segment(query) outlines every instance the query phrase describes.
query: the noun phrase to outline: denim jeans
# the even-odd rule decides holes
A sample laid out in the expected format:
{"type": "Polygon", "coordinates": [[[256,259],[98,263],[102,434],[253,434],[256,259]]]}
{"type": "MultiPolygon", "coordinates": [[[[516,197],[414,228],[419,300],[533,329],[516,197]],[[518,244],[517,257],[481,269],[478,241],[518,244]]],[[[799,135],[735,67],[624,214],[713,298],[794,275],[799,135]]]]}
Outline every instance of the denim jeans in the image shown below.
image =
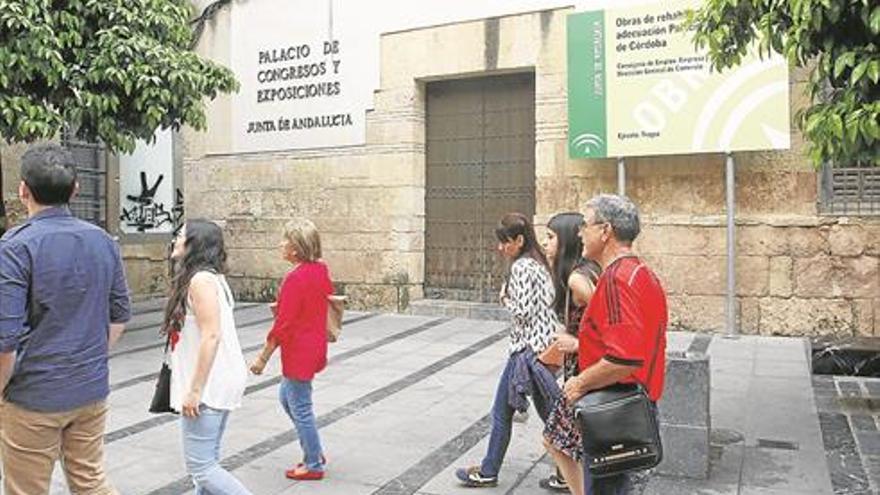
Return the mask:
{"type": "Polygon", "coordinates": [[[313,411],[312,394],[312,386],[311,381],[302,381],[284,378],[281,384],[279,392],[281,405],[294,424],[296,429],[301,448],[304,454],[304,464],[309,471],[324,471],[324,466],[322,460],[323,454],[313,411]]]}
{"type": "MultiPolygon", "coordinates": [[[[486,455],[481,463],[480,471],[483,476],[497,476],[503,462],[510,440],[512,428],[512,419],[514,412],[508,401],[508,385],[514,366],[514,360],[510,357],[500,377],[491,413],[492,419],[492,426],[486,455]]],[[[537,394],[531,398],[542,421],[546,421],[549,411],[549,405],[544,403],[537,394]]]]}
{"type": "Polygon", "coordinates": [[[181,426],[185,461],[187,470],[193,480],[195,487],[195,495],[252,495],[249,491],[230,473],[220,466],[220,444],[228,419],[229,411],[213,409],[201,404],[200,413],[196,418],[181,417],[181,426]]]}

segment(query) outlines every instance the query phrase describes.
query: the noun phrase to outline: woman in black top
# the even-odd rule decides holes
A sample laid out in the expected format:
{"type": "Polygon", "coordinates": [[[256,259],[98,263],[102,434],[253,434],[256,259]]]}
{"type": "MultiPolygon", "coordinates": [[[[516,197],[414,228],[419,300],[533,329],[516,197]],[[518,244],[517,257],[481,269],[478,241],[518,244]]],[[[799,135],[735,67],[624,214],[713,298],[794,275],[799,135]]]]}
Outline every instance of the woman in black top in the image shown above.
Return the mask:
{"type": "MultiPolygon", "coordinates": [[[[543,246],[550,265],[556,290],[556,298],[553,305],[560,321],[565,322],[565,331],[557,334],[554,345],[565,354],[563,376],[565,381],[578,374],[577,363],[578,340],[577,336],[579,324],[597,282],[601,269],[597,263],[582,259],[583,245],[579,235],[579,230],[584,221],[583,214],[571,212],[557,214],[550,219],[546,237],[543,246]]],[[[558,466],[556,472],[540,482],[541,487],[566,493],[569,488],[558,466]]],[[[555,445],[559,443],[569,443],[575,439],[563,439],[553,438],[560,434],[548,424],[548,443],[555,445]]],[[[583,485],[582,480],[575,480],[573,493],[579,493],[583,485]]]]}

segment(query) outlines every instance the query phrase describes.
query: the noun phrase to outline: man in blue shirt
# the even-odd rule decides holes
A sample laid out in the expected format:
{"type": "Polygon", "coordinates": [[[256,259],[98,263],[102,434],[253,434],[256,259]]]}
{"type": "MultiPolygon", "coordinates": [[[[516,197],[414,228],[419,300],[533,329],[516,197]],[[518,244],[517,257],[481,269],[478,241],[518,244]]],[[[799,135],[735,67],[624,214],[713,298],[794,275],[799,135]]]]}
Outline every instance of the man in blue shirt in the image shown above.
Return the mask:
{"type": "Polygon", "coordinates": [[[0,439],[5,495],[47,494],[56,457],[61,456],[69,487],[73,493],[115,494],[103,471],[103,440],[109,391],[108,352],[122,332],[130,316],[130,301],[118,245],[100,228],[73,217],[67,206],[77,186],[75,163],[71,154],[56,144],[33,145],[22,157],[19,195],[29,214],[26,223],[10,230],[0,240],[0,389],[3,393],[0,439]]]}

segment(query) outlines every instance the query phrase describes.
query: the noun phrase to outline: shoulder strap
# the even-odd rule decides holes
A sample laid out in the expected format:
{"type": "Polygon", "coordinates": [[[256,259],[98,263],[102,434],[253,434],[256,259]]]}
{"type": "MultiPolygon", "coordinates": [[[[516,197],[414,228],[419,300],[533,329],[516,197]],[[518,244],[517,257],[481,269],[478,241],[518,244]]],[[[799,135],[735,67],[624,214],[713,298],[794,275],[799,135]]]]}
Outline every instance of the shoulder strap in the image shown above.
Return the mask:
{"type": "Polygon", "coordinates": [[[654,371],[659,345],[661,334],[661,330],[659,327],[657,330],[657,336],[655,341],[654,352],[652,357],[648,375],[645,386],[647,387],[651,380],[654,371]]]}
{"type": "Polygon", "coordinates": [[[232,307],[234,301],[231,293],[231,289],[229,288],[224,276],[220,274],[215,273],[216,279],[221,291],[226,299],[229,306],[232,307]]]}
{"type": "Polygon", "coordinates": [[[219,291],[225,299],[228,305],[231,306],[233,305],[233,301],[230,290],[226,284],[224,275],[220,273],[213,269],[208,269],[203,271],[210,273],[214,276],[216,285],[217,285],[219,291]]]}
{"type": "Polygon", "coordinates": [[[565,332],[569,332],[570,314],[570,307],[571,293],[572,291],[570,287],[567,287],[566,294],[566,299],[564,313],[564,320],[565,332]]]}
{"type": "MultiPolygon", "coordinates": [[[[647,379],[646,387],[650,382],[653,375],[656,361],[657,355],[659,348],[659,344],[661,336],[661,328],[657,328],[657,335],[655,341],[653,356],[652,357],[649,372],[647,379]]],[[[644,264],[640,264],[641,267],[644,264]]]]}

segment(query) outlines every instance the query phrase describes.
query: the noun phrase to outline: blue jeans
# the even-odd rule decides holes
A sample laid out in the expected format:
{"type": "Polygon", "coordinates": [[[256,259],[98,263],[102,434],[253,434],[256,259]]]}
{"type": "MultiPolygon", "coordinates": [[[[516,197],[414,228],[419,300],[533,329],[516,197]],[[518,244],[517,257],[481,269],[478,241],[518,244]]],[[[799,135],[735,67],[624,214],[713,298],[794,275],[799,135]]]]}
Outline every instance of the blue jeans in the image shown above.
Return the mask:
{"type": "Polygon", "coordinates": [[[220,466],[220,444],[228,419],[229,411],[213,409],[201,404],[200,413],[196,418],[181,417],[181,426],[186,467],[195,485],[195,495],[252,495],[249,491],[230,473],[220,466]]]}
{"type": "Polygon", "coordinates": [[[281,405],[294,424],[296,429],[301,448],[304,454],[304,464],[309,471],[324,471],[323,454],[313,410],[311,381],[302,381],[284,378],[281,384],[279,392],[281,405]]]}
{"type": "MultiPolygon", "coordinates": [[[[480,469],[481,474],[485,476],[497,476],[503,462],[510,440],[512,429],[512,418],[515,410],[509,405],[508,396],[509,382],[514,366],[514,360],[510,357],[500,377],[491,413],[492,419],[492,425],[487,452],[481,464],[480,469]]],[[[537,394],[531,398],[542,421],[546,421],[549,411],[549,407],[537,394]]]]}

